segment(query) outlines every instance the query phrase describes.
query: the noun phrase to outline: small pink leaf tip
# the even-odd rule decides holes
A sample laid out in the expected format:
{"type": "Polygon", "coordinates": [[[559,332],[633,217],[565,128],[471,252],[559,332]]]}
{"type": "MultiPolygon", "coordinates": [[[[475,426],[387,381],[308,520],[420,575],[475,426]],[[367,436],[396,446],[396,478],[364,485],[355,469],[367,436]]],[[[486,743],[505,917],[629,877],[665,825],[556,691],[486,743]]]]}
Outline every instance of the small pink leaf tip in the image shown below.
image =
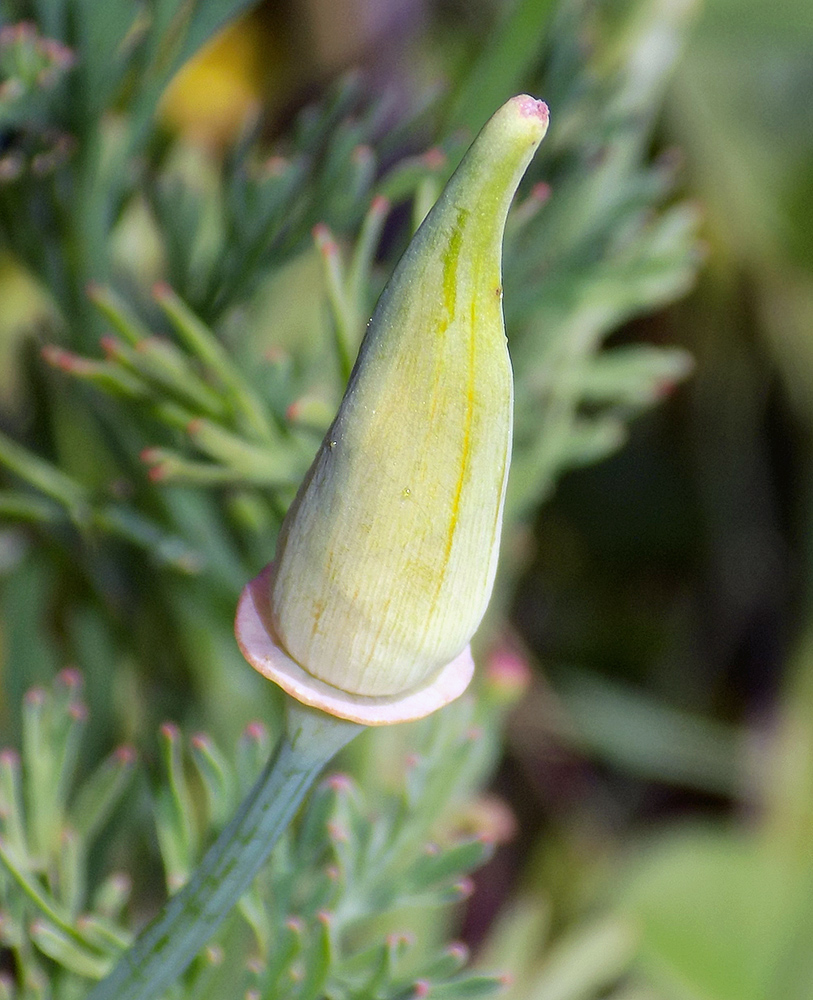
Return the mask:
{"type": "Polygon", "coordinates": [[[70,666],[62,669],[57,676],[57,681],[69,689],[80,691],[83,683],[82,673],[75,667],[70,666]]]}
{"type": "Polygon", "coordinates": [[[353,783],[349,775],[342,773],[337,773],[328,777],[325,783],[330,789],[336,792],[341,792],[352,791],[353,783]]]}
{"type": "Polygon", "coordinates": [[[549,111],[548,107],[544,101],[538,100],[528,95],[520,95],[517,99],[517,106],[520,113],[526,117],[533,118],[535,117],[547,124],[549,117],[549,111]]]}
{"type": "Polygon", "coordinates": [[[130,745],[126,744],[118,747],[114,750],[114,756],[118,763],[122,765],[128,766],[136,762],[137,756],[135,748],[130,745]]]}

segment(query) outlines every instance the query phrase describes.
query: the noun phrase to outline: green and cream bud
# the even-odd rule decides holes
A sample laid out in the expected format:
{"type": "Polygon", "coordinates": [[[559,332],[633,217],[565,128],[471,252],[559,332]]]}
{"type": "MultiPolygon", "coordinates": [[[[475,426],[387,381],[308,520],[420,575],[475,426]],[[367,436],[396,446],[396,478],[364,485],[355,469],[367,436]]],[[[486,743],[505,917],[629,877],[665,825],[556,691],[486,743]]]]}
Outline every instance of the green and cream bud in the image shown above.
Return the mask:
{"type": "Polygon", "coordinates": [[[512,434],[512,376],[502,314],[501,251],[506,217],[517,186],[548,126],[547,106],[525,94],[508,101],[483,128],[405,252],[376,307],[339,410],[283,524],[273,568],[268,576],[266,619],[278,644],[308,675],[352,695],[374,698],[399,696],[427,684],[466,649],[485,612],[495,577],[512,434]]]}

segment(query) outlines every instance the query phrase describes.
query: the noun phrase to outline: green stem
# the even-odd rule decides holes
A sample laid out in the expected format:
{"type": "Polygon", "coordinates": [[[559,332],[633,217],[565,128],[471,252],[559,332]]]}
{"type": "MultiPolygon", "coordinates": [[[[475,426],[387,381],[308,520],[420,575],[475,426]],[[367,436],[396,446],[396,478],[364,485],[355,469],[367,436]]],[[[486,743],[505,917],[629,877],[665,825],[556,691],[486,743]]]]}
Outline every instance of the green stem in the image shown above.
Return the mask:
{"type": "Polygon", "coordinates": [[[94,948],[93,944],[77,931],[68,918],[63,915],[57,903],[41,890],[34,879],[28,876],[2,841],[0,841],[0,862],[6,869],[31,902],[53,925],[57,927],[75,943],[86,948],[94,948]]]}
{"type": "Polygon", "coordinates": [[[363,727],[289,701],[285,734],[265,770],[232,819],[205,856],[187,885],[169,900],[162,911],[121,958],[112,972],[93,989],[86,1000],[150,1000],[163,992],[202,949],[248,887],[293,816],[319,772],[363,727]]]}

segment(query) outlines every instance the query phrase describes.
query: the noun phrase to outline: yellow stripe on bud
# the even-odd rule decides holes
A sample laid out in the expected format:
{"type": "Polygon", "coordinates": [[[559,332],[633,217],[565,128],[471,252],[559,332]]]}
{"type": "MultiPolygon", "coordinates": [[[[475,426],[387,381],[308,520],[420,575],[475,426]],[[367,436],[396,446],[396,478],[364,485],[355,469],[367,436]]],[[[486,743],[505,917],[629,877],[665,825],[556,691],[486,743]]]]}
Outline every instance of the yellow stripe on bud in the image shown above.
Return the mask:
{"type": "Polygon", "coordinates": [[[378,302],[338,413],[283,524],[268,594],[270,625],[284,651],[313,677],[351,694],[372,697],[400,695],[427,683],[465,649],[485,613],[495,576],[512,431],[512,376],[502,317],[501,248],[506,215],[517,186],[548,126],[547,106],[524,94],[507,102],[484,127],[412,241],[378,302]]]}

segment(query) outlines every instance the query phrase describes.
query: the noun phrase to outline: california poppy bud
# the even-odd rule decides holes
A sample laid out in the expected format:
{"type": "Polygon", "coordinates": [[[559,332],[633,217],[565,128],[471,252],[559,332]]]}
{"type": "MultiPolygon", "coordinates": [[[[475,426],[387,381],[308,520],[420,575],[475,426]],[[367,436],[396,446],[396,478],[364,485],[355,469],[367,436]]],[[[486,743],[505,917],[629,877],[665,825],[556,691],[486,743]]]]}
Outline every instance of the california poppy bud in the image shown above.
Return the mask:
{"type": "Polygon", "coordinates": [[[485,612],[495,577],[512,433],[512,376],[502,316],[501,251],[504,226],[514,192],[548,125],[547,105],[524,95],[509,100],[483,128],[405,252],[375,309],[339,410],[286,517],[258,613],[275,644],[309,676],[359,699],[392,700],[432,685],[448,665],[463,655],[485,612]]]}

